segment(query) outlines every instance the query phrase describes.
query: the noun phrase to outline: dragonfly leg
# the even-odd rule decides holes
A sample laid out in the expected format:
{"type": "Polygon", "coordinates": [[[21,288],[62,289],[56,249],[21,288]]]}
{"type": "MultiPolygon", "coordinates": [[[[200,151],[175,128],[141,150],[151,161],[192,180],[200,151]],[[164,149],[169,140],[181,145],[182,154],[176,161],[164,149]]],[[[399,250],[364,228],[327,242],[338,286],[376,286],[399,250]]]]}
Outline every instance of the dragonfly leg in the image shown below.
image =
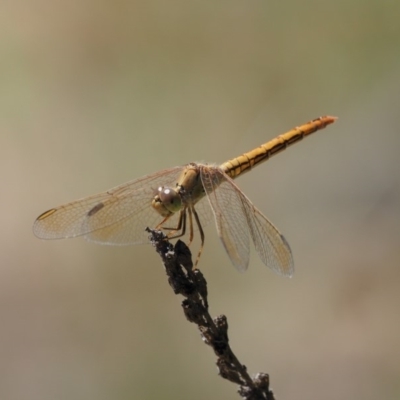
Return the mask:
{"type": "Polygon", "coordinates": [[[193,208],[193,212],[197,226],[198,226],[200,235],[201,243],[199,251],[195,262],[195,266],[197,266],[198,263],[204,246],[204,242],[205,238],[204,232],[198,215],[194,207],[193,208]]]}
{"type": "Polygon", "coordinates": [[[194,235],[193,228],[193,219],[192,208],[190,207],[188,208],[189,220],[189,245],[188,243],[189,247],[191,243],[192,243],[194,235]]]}
{"type": "Polygon", "coordinates": [[[178,223],[176,227],[168,227],[162,226],[163,223],[167,221],[168,218],[164,219],[158,226],[157,229],[161,228],[161,229],[170,231],[167,236],[168,236],[168,239],[172,239],[181,237],[185,235],[186,229],[186,209],[184,209],[180,211],[180,213],[178,223]]]}

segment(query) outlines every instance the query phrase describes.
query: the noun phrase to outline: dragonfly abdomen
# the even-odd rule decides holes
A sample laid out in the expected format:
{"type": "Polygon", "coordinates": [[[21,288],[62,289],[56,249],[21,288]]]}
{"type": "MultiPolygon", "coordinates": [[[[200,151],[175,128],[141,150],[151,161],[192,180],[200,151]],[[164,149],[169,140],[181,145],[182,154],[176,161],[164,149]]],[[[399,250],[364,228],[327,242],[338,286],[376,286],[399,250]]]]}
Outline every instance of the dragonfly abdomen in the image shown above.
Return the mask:
{"type": "Polygon", "coordinates": [[[270,141],[240,156],[223,163],[220,167],[224,172],[232,178],[234,178],[251,169],[255,166],[267,160],[274,155],[284,150],[290,145],[319,130],[334,122],[338,118],[329,116],[324,116],[313,120],[305,124],[295,128],[283,134],[278,136],[270,141]]]}

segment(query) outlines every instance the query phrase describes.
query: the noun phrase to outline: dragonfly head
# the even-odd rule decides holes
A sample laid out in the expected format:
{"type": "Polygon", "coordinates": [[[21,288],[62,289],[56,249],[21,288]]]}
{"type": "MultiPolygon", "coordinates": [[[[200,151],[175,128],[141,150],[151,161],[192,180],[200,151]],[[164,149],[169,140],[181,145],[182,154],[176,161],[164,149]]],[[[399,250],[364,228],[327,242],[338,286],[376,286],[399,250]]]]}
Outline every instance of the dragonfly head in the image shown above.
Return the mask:
{"type": "Polygon", "coordinates": [[[182,206],[182,200],[180,195],[177,190],[169,187],[159,187],[152,201],[152,206],[161,216],[166,217],[171,215],[181,210],[182,206]]]}

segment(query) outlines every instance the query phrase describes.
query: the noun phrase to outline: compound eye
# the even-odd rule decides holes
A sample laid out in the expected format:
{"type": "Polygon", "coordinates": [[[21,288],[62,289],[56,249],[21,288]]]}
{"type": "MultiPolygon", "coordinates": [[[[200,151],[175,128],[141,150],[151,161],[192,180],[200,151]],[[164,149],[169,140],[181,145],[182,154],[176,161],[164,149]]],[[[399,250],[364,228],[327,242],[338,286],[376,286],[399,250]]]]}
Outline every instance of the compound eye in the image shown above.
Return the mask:
{"type": "Polygon", "coordinates": [[[182,202],[181,198],[179,194],[176,190],[173,189],[168,187],[165,187],[160,189],[158,194],[161,201],[164,207],[169,211],[174,213],[180,210],[182,206],[182,202]]]}

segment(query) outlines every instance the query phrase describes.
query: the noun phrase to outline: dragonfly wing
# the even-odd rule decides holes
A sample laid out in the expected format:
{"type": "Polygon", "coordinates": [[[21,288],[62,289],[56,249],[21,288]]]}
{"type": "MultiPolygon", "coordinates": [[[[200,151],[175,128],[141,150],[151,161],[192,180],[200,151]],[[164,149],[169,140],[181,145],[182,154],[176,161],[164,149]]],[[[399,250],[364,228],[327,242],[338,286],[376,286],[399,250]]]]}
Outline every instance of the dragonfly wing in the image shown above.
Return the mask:
{"type": "Polygon", "coordinates": [[[252,238],[256,250],[264,264],[279,274],[291,276],[294,270],[292,253],[286,240],[269,220],[256,208],[229,176],[214,166],[210,172],[206,167],[202,175],[204,186],[214,212],[219,235],[232,261],[238,270],[243,271],[247,268],[249,260],[249,232],[252,238]]]}
{"type": "Polygon", "coordinates": [[[140,243],[146,240],[147,235],[144,229],[148,226],[154,228],[161,222],[162,218],[150,205],[158,186],[170,186],[174,187],[178,177],[184,167],[180,166],[155,173],[132,181],[116,187],[106,192],[75,201],[48,211],[39,216],[35,222],[33,229],[36,236],[45,239],[56,239],[80,236],[84,235],[86,239],[107,244],[129,244],[140,243]]]}
{"type": "Polygon", "coordinates": [[[263,262],[266,265],[277,273],[289,277],[293,275],[294,269],[294,265],[292,253],[289,245],[285,238],[271,222],[255,207],[247,197],[243,194],[247,201],[244,202],[246,212],[251,234],[256,251],[263,262]]]}
{"type": "Polygon", "coordinates": [[[246,210],[240,190],[234,185],[232,180],[221,170],[217,167],[207,166],[201,166],[201,179],[213,212],[218,234],[232,263],[240,272],[244,272],[248,268],[250,247],[249,238],[249,228],[246,219],[246,210]]]}

